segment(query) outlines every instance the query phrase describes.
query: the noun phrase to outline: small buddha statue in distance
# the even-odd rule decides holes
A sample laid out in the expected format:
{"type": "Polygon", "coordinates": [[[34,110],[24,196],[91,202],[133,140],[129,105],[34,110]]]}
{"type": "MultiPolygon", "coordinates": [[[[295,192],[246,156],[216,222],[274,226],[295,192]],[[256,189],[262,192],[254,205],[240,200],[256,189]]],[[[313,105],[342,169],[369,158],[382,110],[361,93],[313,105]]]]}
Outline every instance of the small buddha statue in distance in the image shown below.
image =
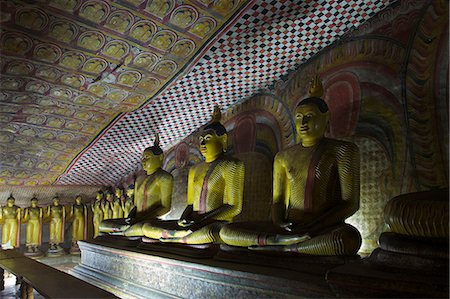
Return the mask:
{"type": "Polygon", "coordinates": [[[79,253],[80,251],[78,246],[77,241],[82,240],[87,240],[87,210],[86,205],[83,204],[81,195],[77,195],[75,199],[75,203],[71,206],[69,215],[72,222],[72,243],[70,253],[75,254],[79,253]]]}
{"type": "Polygon", "coordinates": [[[23,221],[26,225],[26,242],[25,240],[26,250],[25,255],[32,256],[39,256],[43,253],[39,250],[42,240],[42,235],[43,213],[43,209],[38,206],[38,199],[35,197],[33,197],[30,202],[30,206],[24,209],[23,221]]]}
{"type": "Polygon", "coordinates": [[[2,225],[2,249],[11,249],[19,247],[20,238],[19,237],[20,231],[21,209],[15,203],[15,199],[11,194],[8,198],[5,206],[0,208],[0,222],[2,225]]]}
{"type": "Polygon", "coordinates": [[[59,255],[64,253],[62,248],[61,248],[60,244],[64,242],[64,227],[65,221],[66,211],[64,206],[60,205],[60,200],[56,195],[52,201],[52,205],[48,206],[46,212],[45,217],[50,224],[50,236],[49,241],[50,247],[48,253],[49,256],[54,256],[59,255]]]}

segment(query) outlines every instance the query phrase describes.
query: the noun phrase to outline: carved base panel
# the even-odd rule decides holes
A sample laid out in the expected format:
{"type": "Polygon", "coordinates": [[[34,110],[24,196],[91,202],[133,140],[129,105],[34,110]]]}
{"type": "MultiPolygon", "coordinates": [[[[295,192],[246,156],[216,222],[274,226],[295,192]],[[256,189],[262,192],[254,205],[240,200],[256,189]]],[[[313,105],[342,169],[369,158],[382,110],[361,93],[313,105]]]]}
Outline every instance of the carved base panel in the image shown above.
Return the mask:
{"type": "Polygon", "coordinates": [[[159,253],[134,249],[106,246],[96,242],[79,242],[79,246],[82,252],[80,264],[72,270],[72,274],[80,278],[95,284],[123,298],[171,298],[175,297],[188,298],[252,298],[331,297],[335,296],[331,291],[325,280],[325,272],[313,274],[256,265],[246,265],[209,259],[197,259],[172,255],[168,253],[159,253]]]}

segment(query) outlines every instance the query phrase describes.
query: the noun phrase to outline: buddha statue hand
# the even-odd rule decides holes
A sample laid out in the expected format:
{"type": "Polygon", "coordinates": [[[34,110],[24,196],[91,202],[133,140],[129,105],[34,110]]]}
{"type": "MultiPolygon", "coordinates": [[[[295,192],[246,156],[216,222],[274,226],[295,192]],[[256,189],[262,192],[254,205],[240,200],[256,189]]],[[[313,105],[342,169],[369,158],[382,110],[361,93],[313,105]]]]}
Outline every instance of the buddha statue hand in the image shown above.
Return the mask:
{"type": "Polygon", "coordinates": [[[280,228],[285,230],[289,232],[292,232],[294,224],[293,222],[288,222],[282,221],[284,222],[280,222],[276,223],[276,226],[280,227],[280,228]]]}
{"type": "Polygon", "coordinates": [[[129,213],[128,217],[124,218],[126,219],[124,220],[127,225],[131,225],[137,222],[136,220],[137,212],[137,208],[135,207],[133,207],[131,211],[129,213]]]}
{"type": "Polygon", "coordinates": [[[192,225],[196,223],[192,218],[193,214],[193,205],[188,205],[183,212],[180,218],[177,223],[179,226],[183,227],[187,227],[192,225]]]}
{"type": "Polygon", "coordinates": [[[286,221],[286,219],[282,216],[284,213],[284,205],[279,202],[273,204],[271,213],[272,215],[272,221],[275,226],[280,228],[289,232],[291,232],[294,225],[294,223],[290,221],[286,221]]]}

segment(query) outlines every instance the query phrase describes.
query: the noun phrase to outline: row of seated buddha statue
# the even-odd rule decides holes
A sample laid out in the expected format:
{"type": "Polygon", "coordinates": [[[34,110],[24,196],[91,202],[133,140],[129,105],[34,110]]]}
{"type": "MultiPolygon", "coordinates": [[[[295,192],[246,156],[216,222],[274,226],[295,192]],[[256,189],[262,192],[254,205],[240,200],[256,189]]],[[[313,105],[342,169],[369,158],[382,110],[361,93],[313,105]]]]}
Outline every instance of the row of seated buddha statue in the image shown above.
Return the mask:
{"type": "Polygon", "coordinates": [[[60,204],[60,200],[56,195],[52,200],[52,204],[44,208],[38,205],[38,199],[34,197],[30,200],[30,206],[23,209],[15,205],[15,198],[10,194],[5,206],[0,207],[0,222],[2,225],[2,249],[20,248],[20,231],[21,223],[25,223],[26,235],[25,243],[26,249],[25,255],[33,257],[38,257],[44,255],[40,248],[42,241],[42,235],[44,222],[49,224],[49,248],[47,254],[50,256],[58,256],[65,253],[60,244],[64,243],[64,230],[65,222],[72,222],[72,246],[70,250],[71,253],[79,253],[79,249],[77,245],[77,240],[86,240],[87,236],[87,210],[86,205],[82,203],[82,196],[76,196],[75,201],[66,212],[66,207],[60,204]]]}
{"type": "Polygon", "coordinates": [[[173,181],[172,175],[162,169],[163,153],[157,142],[142,153],[142,165],[147,174],[135,182],[135,213],[126,218],[104,220],[99,226],[100,233],[131,238],[138,237],[145,243],[175,243],[194,247],[200,244],[222,244],[229,249],[277,252],[290,252],[309,255],[342,256],[356,255],[361,243],[361,237],[358,230],[343,221],[359,210],[359,154],[357,146],[353,143],[326,138],[324,135],[329,124],[330,112],[325,101],[319,97],[324,93],[320,80],[317,76],[311,83],[307,97],[296,106],[294,116],[299,143],[275,155],[273,167],[273,200],[271,210],[271,222],[264,218],[260,221],[232,222],[243,210],[244,178],[253,174],[246,173],[244,163],[226,154],[228,134],[225,128],[220,122],[220,110],[216,107],[211,121],[200,130],[199,139],[200,151],[206,160],[189,168],[187,187],[187,206],[178,220],[161,220],[161,216],[170,210],[173,181]]]}

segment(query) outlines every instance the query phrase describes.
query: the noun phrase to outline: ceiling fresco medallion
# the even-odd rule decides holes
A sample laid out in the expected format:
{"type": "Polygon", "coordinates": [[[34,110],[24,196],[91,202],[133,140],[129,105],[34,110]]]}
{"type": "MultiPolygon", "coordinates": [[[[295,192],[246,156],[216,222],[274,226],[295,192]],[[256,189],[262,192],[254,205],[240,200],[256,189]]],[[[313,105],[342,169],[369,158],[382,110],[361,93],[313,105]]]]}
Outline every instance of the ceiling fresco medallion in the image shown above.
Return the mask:
{"type": "Polygon", "coordinates": [[[241,9],[248,8],[248,0],[195,1],[151,0],[90,1],[72,0],[46,0],[30,3],[17,0],[1,1],[0,35],[1,75],[0,82],[2,107],[0,111],[0,161],[5,161],[0,166],[0,184],[17,184],[21,185],[52,184],[76,156],[94,139],[96,135],[122,113],[132,111],[140,107],[176,79],[184,68],[192,63],[215,34],[219,34],[231,17],[241,9]]]}

